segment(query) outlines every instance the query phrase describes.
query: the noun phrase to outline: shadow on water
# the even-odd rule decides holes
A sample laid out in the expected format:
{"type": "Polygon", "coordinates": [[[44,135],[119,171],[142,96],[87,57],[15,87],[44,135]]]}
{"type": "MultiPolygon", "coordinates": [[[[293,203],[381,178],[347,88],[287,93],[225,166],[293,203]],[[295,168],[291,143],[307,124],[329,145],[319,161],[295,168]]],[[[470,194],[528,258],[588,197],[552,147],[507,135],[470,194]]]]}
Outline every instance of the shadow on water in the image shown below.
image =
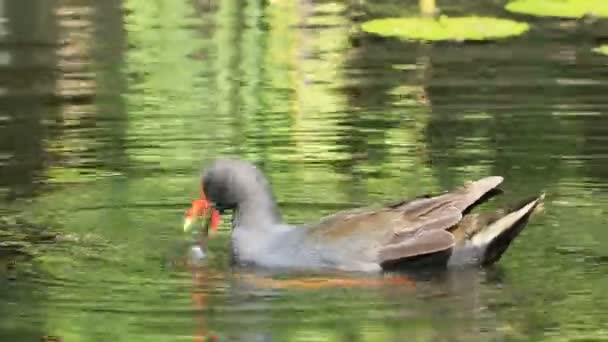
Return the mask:
{"type": "MultiPolygon", "coordinates": [[[[0,340],[124,341],[169,339],[273,341],[508,340],[598,339],[605,337],[608,303],[606,274],[606,126],[607,58],[589,51],[602,39],[605,22],[529,19],[535,29],[521,38],[481,44],[421,44],[374,37],[358,32],[357,23],[370,18],[409,14],[418,10],[416,2],[247,1],[133,0],[90,1],[86,0],[0,1],[0,215],[15,213],[34,226],[51,227],[65,238],[59,242],[36,245],[31,258],[0,262],[0,340]],[[190,241],[179,234],[183,210],[198,193],[198,170],[202,162],[220,154],[238,156],[258,163],[270,179],[288,222],[310,222],[335,210],[445,190],[470,179],[495,174],[505,175],[505,200],[547,191],[546,214],[534,219],[495,268],[390,275],[265,273],[230,267],[228,224],[210,241],[208,260],[194,268],[184,260],[190,241]]],[[[440,3],[444,13],[511,16],[501,9],[505,1],[467,1],[440,3]]],[[[1,244],[9,241],[0,226],[1,244]]]]}
{"type": "Polygon", "coordinates": [[[2,123],[0,127],[1,170],[0,177],[1,195],[10,199],[20,196],[31,195],[39,183],[38,179],[50,154],[44,149],[44,140],[51,134],[42,122],[55,116],[57,111],[44,103],[44,96],[53,92],[56,80],[53,68],[56,63],[56,57],[54,53],[56,28],[52,17],[53,3],[39,1],[28,5],[18,2],[2,1],[2,8],[3,21],[2,58],[2,98],[0,104],[2,123]],[[39,14],[32,18],[31,12],[39,14]]]}

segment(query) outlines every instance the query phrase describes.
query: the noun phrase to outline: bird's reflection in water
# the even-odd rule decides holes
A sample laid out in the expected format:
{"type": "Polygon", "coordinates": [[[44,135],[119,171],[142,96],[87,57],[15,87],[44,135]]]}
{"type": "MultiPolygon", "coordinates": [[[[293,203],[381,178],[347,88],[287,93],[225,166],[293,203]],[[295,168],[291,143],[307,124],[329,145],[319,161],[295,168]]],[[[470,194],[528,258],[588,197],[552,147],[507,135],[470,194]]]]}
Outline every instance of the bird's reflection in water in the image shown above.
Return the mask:
{"type": "MultiPolygon", "coordinates": [[[[382,297],[391,297],[390,302],[399,304],[400,310],[405,316],[428,317],[432,322],[432,334],[441,339],[452,335],[479,340],[480,336],[490,337],[502,334],[496,328],[490,333],[474,322],[483,321],[485,328],[496,325],[494,314],[482,309],[488,304],[483,293],[488,289],[487,282],[496,283],[497,279],[491,280],[493,272],[488,272],[475,267],[450,270],[427,270],[420,272],[373,274],[359,274],[334,272],[325,274],[321,273],[311,274],[245,267],[234,267],[230,269],[218,269],[207,266],[208,254],[196,244],[190,246],[185,252],[186,264],[192,275],[192,307],[195,315],[196,327],[193,336],[194,341],[217,341],[222,340],[213,330],[209,321],[209,294],[220,288],[229,289],[227,300],[232,308],[236,306],[242,308],[252,307],[259,310],[270,303],[267,299],[281,297],[288,292],[292,294],[304,291],[316,295],[319,291],[335,289],[359,289],[369,295],[369,290],[382,297]],[[460,317],[461,324],[446,326],[442,318],[436,321],[435,316],[454,315],[460,317]],[[420,302],[432,301],[434,309],[419,306],[420,302]],[[437,308],[444,313],[439,314],[437,308]]],[[[234,332],[247,340],[264,341],[273,339],[269,330],[264,329],[263,324],[254,330],[234,332]]]]}
{"type": "Polygon", "coordinates": [[[193,308],[195,315],[195,330],[193,336],[193,340],[196,342],[212,341],[217,340],[217,337],[211,333],[208,326],[206,317],[207,305],[207,292],[208,281],[207,283],[208,276],[206,273],[206,268],[195,265],[191,265],[192,279],[193,284],[191,296],[193,308]]]}

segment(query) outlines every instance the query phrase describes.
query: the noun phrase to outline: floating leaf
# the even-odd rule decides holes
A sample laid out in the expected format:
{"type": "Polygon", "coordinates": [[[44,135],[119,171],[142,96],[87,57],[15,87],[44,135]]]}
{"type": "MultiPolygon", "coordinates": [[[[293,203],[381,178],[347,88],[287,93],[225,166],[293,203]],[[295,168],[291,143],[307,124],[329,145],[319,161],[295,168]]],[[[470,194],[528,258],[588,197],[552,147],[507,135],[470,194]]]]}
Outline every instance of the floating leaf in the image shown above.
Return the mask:
{"type": "Polygon", "coordinates": [[[608,43],[607,45],[603,45],[598,47],[594,49],[593,50],[593,51],[601,54],[608,55],[608,43]]]}
{"type": "Polygon", "coordinates": [[[405,39],[429,41],[440,41],[453,40],[457,41],[472,40],[476,41],[497,39],[521,35],[529,29],[528,24],[510,20],[485,17],[467,17],[451,18],[442,16],[438,19],[417,17],[407,18],[393,18],[377,19],[366,22],[362,24],[362,29],[367,32],[384,36],[405,39]]]}
{"type": "Polygon", "coordinates": [[[516,0],[506,4],[506,9],[512,12],[532,15],[537,16],[546,16],[570,18],[580,18],[587,15],[601,17],[608,17],[608,1],[604,0],[516,0]]]}

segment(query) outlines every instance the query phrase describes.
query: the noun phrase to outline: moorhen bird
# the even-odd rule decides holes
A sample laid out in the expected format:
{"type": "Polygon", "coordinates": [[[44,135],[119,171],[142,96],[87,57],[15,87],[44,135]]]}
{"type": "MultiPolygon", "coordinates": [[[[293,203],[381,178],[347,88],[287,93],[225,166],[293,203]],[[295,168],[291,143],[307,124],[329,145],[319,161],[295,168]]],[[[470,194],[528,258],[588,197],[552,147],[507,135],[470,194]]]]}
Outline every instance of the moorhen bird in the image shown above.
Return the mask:
{"type": "Polygon", "coordinates": [[[282,219],[269,184],[261,171],[252,163],[234,159],[216,159],[202,174],[201,199],[194,202],[183,229],[188,230],[198,216],[211,216],[212,225],[218,224],[218,212],[233,209],[231,240],[233,257],[238,264],[274,268],[305,269],[313,270],[328,269],[368,272],[399,269],[423,265],[444,266],[467,265],[489,265],[498,261],[509,246],[526,225],[530,216],[543,200],[544,194],[533,197],[510,209],[502,209],[489,213],[471,213],[472,209],[499,191],[496,187],[503,181],[503,177],[496,176],[484,178],[467,184],[460,188],[435,196],[426,196],[382,206],[341,211],[312,224],[300,226],[287,225],[282,219]]]}

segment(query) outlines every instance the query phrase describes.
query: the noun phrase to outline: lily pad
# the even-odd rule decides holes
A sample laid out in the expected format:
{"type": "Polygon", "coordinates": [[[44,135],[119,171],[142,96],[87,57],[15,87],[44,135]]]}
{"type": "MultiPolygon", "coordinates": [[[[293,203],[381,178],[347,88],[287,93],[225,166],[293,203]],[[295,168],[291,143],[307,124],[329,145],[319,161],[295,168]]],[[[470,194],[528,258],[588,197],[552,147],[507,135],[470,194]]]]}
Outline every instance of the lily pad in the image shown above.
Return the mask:
{"type": "Polygon", "coordinates": [[[607,45],[603,45],[596,48],[593,51],[601,54],[608,55],[608,43],[607,45]]]}
{"type": "Polygon", "coordinates": [[[529,29],[528,24],[510,20],[504,19],[485,17],[450,17],[442,16],[437,19],[420,17],[404,18],[388,18],[371,20],[363,23],[361,28],[366,32],[388,37],[396,37],[402,39],[429,41],[447,41],[451,40],[460,41],[467,40],[474,41],[491,40],[521,35],[529,29]]]}
{"type": "Polygon", "coordinates": [[[587,15],[599,17],[608,17],[608,1],[604,0],[516,0],[506,4],[506,9],[512,12],[537,16],[545,16],[569,18],[580,18],[587,15]]]}

